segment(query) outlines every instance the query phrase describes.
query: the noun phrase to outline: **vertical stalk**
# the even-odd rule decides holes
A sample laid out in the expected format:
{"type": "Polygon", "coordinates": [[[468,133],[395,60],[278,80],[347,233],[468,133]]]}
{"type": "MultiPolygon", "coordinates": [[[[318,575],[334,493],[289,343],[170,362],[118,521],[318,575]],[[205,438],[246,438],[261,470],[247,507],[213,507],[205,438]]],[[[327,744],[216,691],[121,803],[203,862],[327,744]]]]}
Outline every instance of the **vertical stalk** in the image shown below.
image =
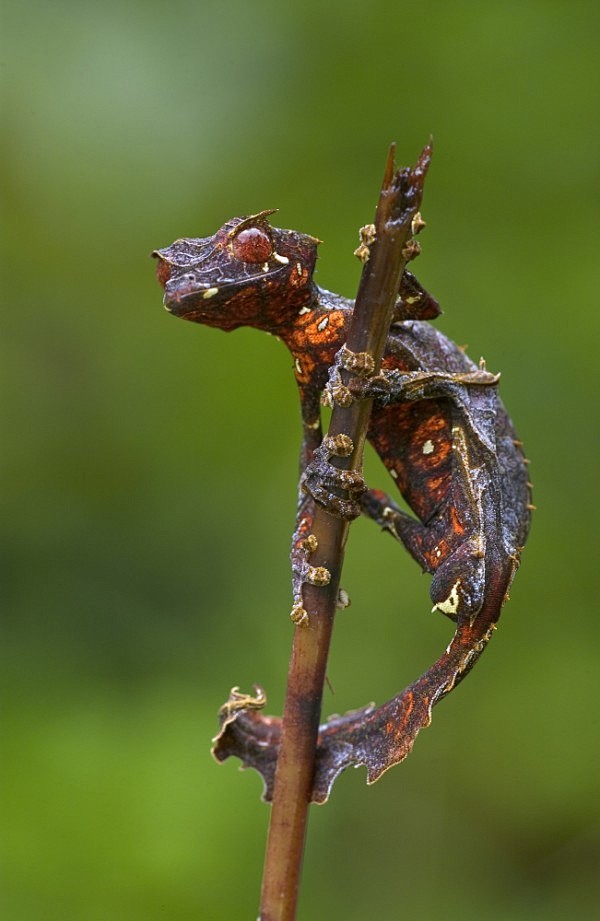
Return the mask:
{"type": "Polygon", "coordinates": [[[326,588],[307,586],[304,592],[304,608],[310,612],[308,625],[295,628],[283,716],[281,740],[276,772],[262,891],[260,921],[292,921],[296,916],[296,908],[314,767],[314,761],[326,667],[333,625],[344,545],[348,531],[348,523],[332,518],[332,525],[323,529],[332,541],[323,556],[332,571],[331,581],[326,588]],[[339,561],[336,573],[333,560],[339,561]]]}
{"type": "MultiPolygon", "coordinates": [[[[317,539],[317,548],[311,556],[311,566],[326,568],[332,577],[326,586],[306,584],[303,590],[303,602],[309,623],[295,628],[283,716],[281,741],[275,777],[272,809],[265,860],[259,921],[295,921],[297,902],[324,682],[349,523],[317,506],[312,532],[317,539]]],[[[369,352],[376,373],[379,369],[403,272],[408,260],[416,254],[409,244],[412,237],[412,221],[420,206],[425,176],[430,162],[431,145],[425,147],[414,169],[395,170],[393,144],[389,152],[375,218],[374,229],[360,283],[346,345],[349,350],[356,353],[369,352]]],[[[346,434],[355,446],[350,457],[338,457],[333,461],[342,469],[358,471],[362,468],[363,450],[371,407],[371,400],[359,400],[346,407],[335,404],[328,435],[346,434]]],[[[342,381],[346,386],[350,372],[342,371],[342,381]]]]}

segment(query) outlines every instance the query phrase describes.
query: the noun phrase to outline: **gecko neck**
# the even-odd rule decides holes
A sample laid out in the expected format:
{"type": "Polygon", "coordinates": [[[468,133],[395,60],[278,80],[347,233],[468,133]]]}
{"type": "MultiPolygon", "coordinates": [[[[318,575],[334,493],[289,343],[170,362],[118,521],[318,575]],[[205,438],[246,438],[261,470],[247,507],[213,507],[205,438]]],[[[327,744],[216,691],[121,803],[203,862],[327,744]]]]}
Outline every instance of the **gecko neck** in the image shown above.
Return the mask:
{"type": "Polygon", "coordinates": [[[290,311],[290,301],[286,302],[284,310],[280,310],[276,318],[270,318],[268,326],[263,327],[269,332],[279,337],[293,353],[304,344],[304,334],[308,337],[313,337],[314,345],[315,326],[334,313],[344,318],[344,327],[351,316],[354,305],[354,301],[313,284],[309,297],[306,297],[290,311]]]}

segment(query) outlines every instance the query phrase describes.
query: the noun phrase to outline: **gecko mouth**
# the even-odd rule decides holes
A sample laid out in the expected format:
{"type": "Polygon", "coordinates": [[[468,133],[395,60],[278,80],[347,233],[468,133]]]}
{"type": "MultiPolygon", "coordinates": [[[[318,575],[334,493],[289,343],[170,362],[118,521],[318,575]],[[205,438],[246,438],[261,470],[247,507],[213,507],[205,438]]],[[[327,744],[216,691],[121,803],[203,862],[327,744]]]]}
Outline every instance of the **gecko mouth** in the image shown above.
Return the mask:
{"type": "Polygon", "coordinates": [[[221,288],[208,282],[204,283],[200,282],[194,273],[187,274],[170,279],[164,285],[165,292],[163,300],[164,306],[168,311],[177,315],[186,311],[186,305],[189,309],[192,300],[194,304],[209,300],[220,292],[221,288]]]}
{"type": "Polygon", "coordinates": [[[272,279],[284,271],[285,266],[281,265],[272,266],[266,263],[258,273],[254,266],[252,271],[245,271],[241,277],[236,279],[226,278],[212,278],[205,281],[200,279],[197,273],[189,272],[165,280],[163,303],[167,311],[177,316],[184,316],[192,311],[197,315],[208,314],[218,304],[222,304],[235,295],[243,293],[245,288],[251,288],[262,282],[272,279]]]}

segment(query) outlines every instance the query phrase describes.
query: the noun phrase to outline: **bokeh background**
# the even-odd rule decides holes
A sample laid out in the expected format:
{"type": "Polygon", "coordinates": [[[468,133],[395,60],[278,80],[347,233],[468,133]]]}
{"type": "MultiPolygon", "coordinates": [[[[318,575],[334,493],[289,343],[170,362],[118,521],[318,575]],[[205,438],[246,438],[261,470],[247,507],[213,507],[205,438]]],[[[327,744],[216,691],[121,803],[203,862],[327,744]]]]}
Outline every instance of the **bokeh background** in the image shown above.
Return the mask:
{"type": "MultiPolygon", "coordinates": [[[[311,815],[299,918],[526,921],[596,917],[600,850],[598,716],[597,433],[592,383],[597,377],[598,5],[590,2],[326,2],[87,2],[7,3],[2,12],[3,153],[2,538],[6,616],[1,646],[5,728],[3,782],[3,916],[12,921],[227,921],[256,918],[267,816],[258,775],[215,764],[208,754],[218,708],[234,684],[267,688],[270,712],[281,712],[291,637],[288,546],[294,514],[299,416],[289,356],[276,341],[248,329],[229,335],[174,320],[163,311],[149,251],[180,236],[206,236],[231,216],[279,206],[278,223],[322,238],[318,283],[352,296],[358,280],[357,227],[371,219],[388,143],[397,140],[399,162],[411,162],[432,132],[436,151],[423,206],[428,224],[416,273],[446,308],[438,327],[503,373],[502,394],[528,449],[539,512],[498,633],[473,675],[438,709],[407,762],[367,789],[363,769],[342,776],[329,803],[311,815]]],[[[354,603],[337,621],[325,706],[328,713],[387,699],[423,670],[449,639],[450,623],[429,615],[428,581],[394,543],[362,520],[352,527],[343,582],[354,603]]],[[[372,485],[387,486],[376,459],[366,460],[372,485]]]]}

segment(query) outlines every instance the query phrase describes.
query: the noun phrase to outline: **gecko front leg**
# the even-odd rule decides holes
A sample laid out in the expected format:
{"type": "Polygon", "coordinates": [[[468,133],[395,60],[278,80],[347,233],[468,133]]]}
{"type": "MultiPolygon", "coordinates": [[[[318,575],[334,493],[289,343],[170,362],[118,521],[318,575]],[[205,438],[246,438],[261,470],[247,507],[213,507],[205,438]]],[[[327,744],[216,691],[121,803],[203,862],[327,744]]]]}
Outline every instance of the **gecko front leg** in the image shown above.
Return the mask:
{"type": "MultiPolygon", "coordinates": [[[[331,458],[348,458],[354,453],[354,444],[347,435],[341,433],[334,436],[326,436],[314,454],[311,462],[306,469],[302,487],[322,506],[332,514],[350,521],[361,515],[360,498],[367,489],[361,472],[344,468],[343,460],[338,466],[331,462],[331,458]]],[[[334,362],[330,369],[325,391],[325,398],[331,405],[350,406],[356,398],[344,383],[340,372],[342,368],[349,373],[349,378],[369,379],[374,373],[374,360],[368,352],[354,353],[343,346],[336,355],[334,362]]]]}

